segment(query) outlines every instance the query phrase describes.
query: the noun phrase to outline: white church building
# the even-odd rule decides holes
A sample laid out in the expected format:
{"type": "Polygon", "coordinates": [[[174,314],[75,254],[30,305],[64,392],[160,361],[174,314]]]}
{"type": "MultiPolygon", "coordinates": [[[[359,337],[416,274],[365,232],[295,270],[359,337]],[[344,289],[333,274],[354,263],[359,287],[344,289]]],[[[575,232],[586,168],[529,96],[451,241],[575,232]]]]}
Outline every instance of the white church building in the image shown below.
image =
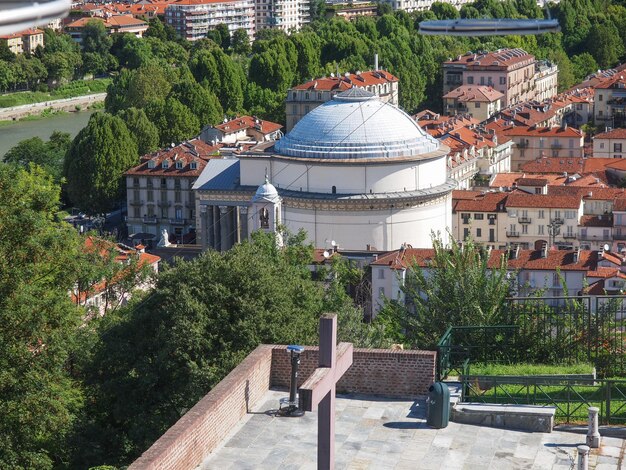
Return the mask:
{"type": "Polygon", "coordinates": [[[345,250],[395,250],[405,243],[415,247],[431,247],[431,232],[438,232],[446,239],[446,228],[451,226],[451,193],[457,183],[447,177],[446,158],[449,149],[423,131],[411,117],[393,105],[383,102],[374,94],[358,88],[351,88],[310,112],[281,140],[265,144],[234,157],[210,160],[193,187],[196,192],[196,224],[199,244],[223,251],[249,236],[253,230],[276,231],[279,225],[285,225],[292,233],[304,228],[315,247],[328,247],[331,242],[345,250]]]}

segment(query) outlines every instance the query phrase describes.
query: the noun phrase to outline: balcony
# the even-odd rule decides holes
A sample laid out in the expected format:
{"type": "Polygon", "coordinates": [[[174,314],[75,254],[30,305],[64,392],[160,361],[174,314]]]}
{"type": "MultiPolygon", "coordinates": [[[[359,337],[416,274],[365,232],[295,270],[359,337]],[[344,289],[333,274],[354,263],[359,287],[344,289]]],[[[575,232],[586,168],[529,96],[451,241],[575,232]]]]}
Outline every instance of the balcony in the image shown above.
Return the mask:
{"type": "Polygon", "coordinates": [[[520,216],[518,219],[519,222],[523,224],[530,224],[531,222],[531,218],[523,216],[520,216]]]}
{"type": "Polygon", "coordinates": [[[129,200],[129,205],[134,206],[141,206],[145,203],[144,202],[143,200],[131,200],[130,202],[129,200]]]}
{"type": "Polygon", "coordinates": [[[564,239],[576,239],[576,234],[574,233],[565,233],[563,236],[564,239]]]}
{"type": "Polygon", "coordinates": [[[552,219],[552,222],[557,225],[562,225],[564,224],[564,220],[562,218],[558,217],[552,219]]]}
{"type": "Polygon", "coordinates": [[[507,237],[516,238],[520,237],[520,233],[516,231],[507,231],[506,233],[507,237]]]}
{"type": "Polygon", "coordinates": [[[157,203],[157,205],[160,207],[164,207],[166,208],[171,206],[172,205],[171,201],[164,201],[162,200],[157,203]]]}
{"type": "Polygon", "coordinates": [[[626,233],[617,233],[613,234],[613,239],[616,240],[626,240],[626,233]]]}
{"type": "Polygon", "coordinates": [[[169,223],[172,225],[186,225],[187,223],[187,219],[180,219],[177,218],[173,219],[169,219],[169,223]]]}
{"type": "Polygon", "coordinates": [[[195,209],[195,201],[189,201],[185,203],[185,207],[191,209],[195,209]]]}
{"type": "Polygon", "coordinates": [[[143,219],[143,223],[146,224],[156,224],[157,222],[157,217],[154,215],[150,215],[152,216],[144,216],[143,219]]]}

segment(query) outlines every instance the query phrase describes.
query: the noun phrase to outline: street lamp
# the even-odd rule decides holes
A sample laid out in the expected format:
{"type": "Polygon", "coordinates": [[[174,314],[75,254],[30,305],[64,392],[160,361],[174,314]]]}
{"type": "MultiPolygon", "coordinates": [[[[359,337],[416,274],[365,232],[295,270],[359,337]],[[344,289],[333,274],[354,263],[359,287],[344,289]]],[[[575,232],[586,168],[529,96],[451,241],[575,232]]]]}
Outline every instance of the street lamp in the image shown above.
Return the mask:
{"type": "Polygon", "coordinates": [[[547,226],[548,227],[549,241],[549,246],[551,247],[555,245],[555,239],[560,233],[560,223],[553,219],[547,226]]]}

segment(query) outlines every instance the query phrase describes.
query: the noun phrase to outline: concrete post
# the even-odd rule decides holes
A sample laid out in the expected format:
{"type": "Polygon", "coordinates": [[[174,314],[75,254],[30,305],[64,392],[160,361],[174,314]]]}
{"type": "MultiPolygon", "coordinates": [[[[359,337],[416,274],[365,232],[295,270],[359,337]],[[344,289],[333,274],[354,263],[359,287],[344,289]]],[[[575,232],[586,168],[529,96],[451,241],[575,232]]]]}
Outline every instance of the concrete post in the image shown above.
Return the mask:
{"type": "Polygon", "coordinates": [[[598,427],[598,418],[599,408],[595,407],[589,407],[588,410],[589,413],[588,418],[588,431],[586,439],[586,444],[591,448],[599,448],[600,444],[600,435],[598,427]]]}
{"type": "Polygon", "coordinates": [[[590,448],[585,445],[580,445],[577,447],[578,453],[578,461],[577,470],[588,470],[589,458],[589,454],[590,448]]]}

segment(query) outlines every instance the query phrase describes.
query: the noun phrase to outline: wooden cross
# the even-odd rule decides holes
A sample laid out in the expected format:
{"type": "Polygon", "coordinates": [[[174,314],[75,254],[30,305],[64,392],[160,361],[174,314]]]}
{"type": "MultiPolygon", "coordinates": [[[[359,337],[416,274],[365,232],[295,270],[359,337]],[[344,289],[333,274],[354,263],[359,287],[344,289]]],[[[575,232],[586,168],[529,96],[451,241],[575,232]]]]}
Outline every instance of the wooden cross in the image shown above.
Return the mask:
{"type": "Polygon", "coordinates": [[[318,435],[317,466],[319,470],[334,470],[334,435],[335,413],[335,385],[352,364],[353,358],[353,345],[349,343],[341,343],[337,346],[336,342],[337,334],[337,315],[324,315],[320,320],[319,361],[319,366],[299,389],[300,403],[300,408],[306,411],[315,411],[319,406],[318,423],[318,435]]]}

